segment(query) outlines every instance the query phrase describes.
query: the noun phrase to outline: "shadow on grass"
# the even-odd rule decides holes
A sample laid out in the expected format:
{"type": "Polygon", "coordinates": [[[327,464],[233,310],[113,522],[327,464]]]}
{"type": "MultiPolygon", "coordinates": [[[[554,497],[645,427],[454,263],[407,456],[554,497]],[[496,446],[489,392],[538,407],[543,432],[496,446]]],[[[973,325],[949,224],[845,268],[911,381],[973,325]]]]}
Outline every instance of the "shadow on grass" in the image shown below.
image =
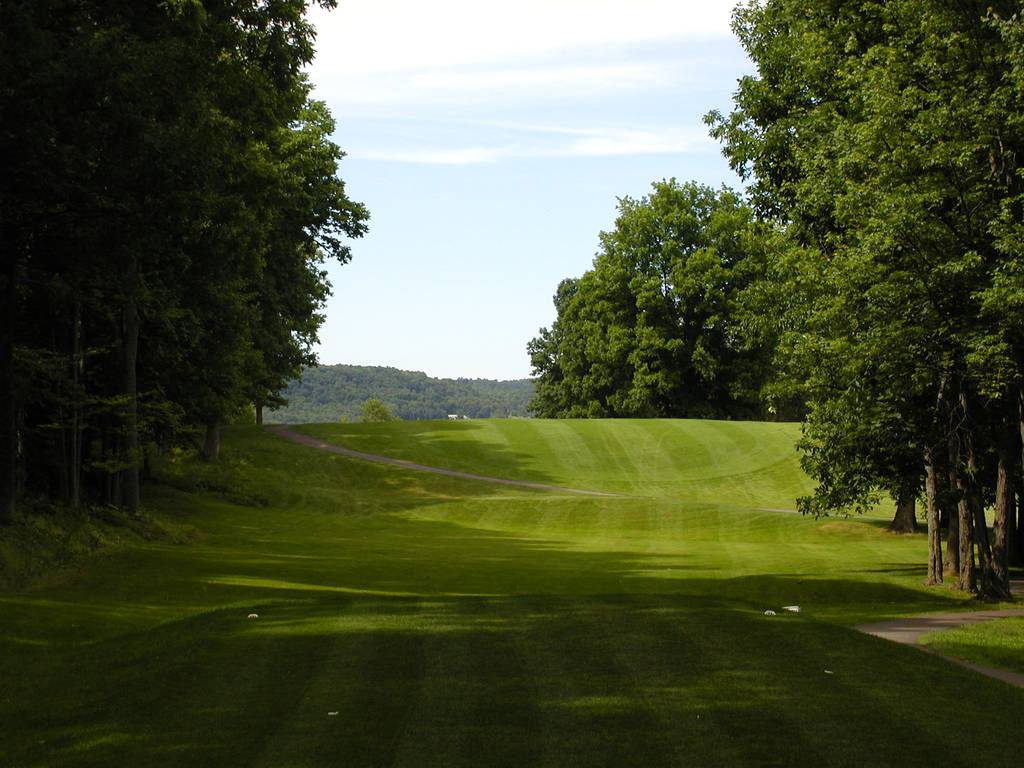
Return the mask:
{"type": "Polygon", "coordinates": [[[251,620],[243,608],[221,610],[53,654],[47,667],[8,691],[22,706],[4,706],[2,745],[11,764],[59,766],[94,765],[467,765],[923,765],[968,763],[957,733],[939,715],[953,707],[974,729],[970,757],[1010,765],[1016,749],[1000,736],[1014,726],[1024,694],[927,656],[801,616],[767,617],[714,598],[673,595],[442,597],[423,598],[338,595],[296,590],[306,600],[268,604],[251,620]]]}
{"type": "MultiPolygon", "coordinates": [[[[220,461],[213,463],[204,462],[195,457],[180,457],[158,465],[154,480],[157,491],[147,494],[152,502],[164,509],[176,502],[160,496],[160,487],[191,493],[214,493],[228,503],[352,516],[409,511],[433,504],[489,496],[495,493],[550,496],[553,491],[497,486],[488,482],[420,472],[333,454],[316,448],[289,443],[286,439],[254,427],[238,427],[225,431],[225,443],[220,461]]],[[[528,473],[530,482],[551,483],[552,479],[544,474],[518,469],[526,457],[495,445],[489,456],[502,456],[501,462],[517,468],[518,478],[528,473]]],[[[402,424],[414,434],[426,429],[421,421],[402,424]]],[[[481,428],[470,423],[456,422],[449,427],[463,431],[481,428]]],[[[467,445],[475,450],[489,447],[470,440],[467,445]]],[[[181,499],[182,507],[195,501],[181,499]]]]}
{"type": "MultiPolygon", "coordinates": [[[[11,765],[282,766],[327,765],[858,765],[1005,764],[1016,753],[1002,736],[1015,723],[1024,695],[921,655],[816,619],[852,622],[886,604],[896,612],[945,608],[954,598],[893,583],[813,574],[709,576],[685,555],[624,551],[585,551],[553,538],[519,536],[409,515],[417,509],[495,493],[485,484],[411,473],[302,450],[254,432],[242,448],[230,446],[223,467],[179,466],[181,483],[150,498],[164,514],[202,526],[203,536],[189,547],[155,543],[107,558],[64,586],[3,597],[0,631],[0,751],[11,765]],[[194,474],[210,471],[224,487],[266,498],[266,506],[242,507],[176,491],[194,474]],[[959,723],[974,735],[969,756],[942,714],[957,707],[959,723]],[[764,616],[764,608],[803,604],[805,613],[764,616]]],[[[534,493],[501,491],[525,500],[534,493]]]]}

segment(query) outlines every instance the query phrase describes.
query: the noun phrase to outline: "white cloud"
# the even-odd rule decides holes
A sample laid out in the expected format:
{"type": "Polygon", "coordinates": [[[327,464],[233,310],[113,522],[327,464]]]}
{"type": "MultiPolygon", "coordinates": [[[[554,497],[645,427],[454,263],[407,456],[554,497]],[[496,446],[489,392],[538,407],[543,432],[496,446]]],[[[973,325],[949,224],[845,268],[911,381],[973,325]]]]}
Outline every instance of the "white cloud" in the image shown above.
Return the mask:
{"type": "Polygon", "coordinates": [[[352,157],[400,162],[457,165],[492,163],[510,159],[548,157],[597,157],[713,151],[699,118],[705,107],[678,108],[720,76],[708,51],[735,47],[728,24],[733,0],[518,0],[514,3],[483,0],[341,0],[333,13],[314,9],[312,19],[320,31],[317,58],[310,71],[316,97],[325,100],[347,130],[343,145],[352,157]],[[506,118],[513,115],[522,120],[569,122],[568,126],[514,124],[506,118]],[[664,128],[676,113],[683,124],[664,128]],[[571,123],[604,126],[580,129],[571,123]]]}
{"type": "Polygon", "coordinates": [[[450,91],[485,92],[493,88],[505,90],[526,88],[531,89],[541,87],[555,89],[576,88],[602,82],[628,86],[638,86],[654,84],[664,80],[661,69],[650,64],[632,64],[621,63],[597,65],[560,65],[544,67],[491,69],[474,71],[460,70],[431,70],[411,75],[410,84],[419,91],[450,91]]]}
{"type": "Polygon", "coordinates": [[[524,141],[492,146],[477,146],[453,148],[352,148],[351,158],[426,164],[460,165],[489,163],[512,159],[576,157],[601,157],[648,154],[679,154],[710,149],[714,145],[703,131],[669,128],[644,130],[624,129],[582,129],[562,127],[524,127],[538,135],[524,141]]]}
{"type": "Polygon", "coordinates": [[[521,61],[582,48],[597,49],[658,41],[687,40],[730,37],[729,18],[735,0],[518,0],[509,3],[480,0],[341,0],[337,9],[328,13],[316,8],[310,14],[319,31],[317,73],[345,72],[351,75],[455,67],[485,63],[521,61]]]}
{"type": "Polygon", "coordinates": [[[653,154],[677,154],[706,149],[714,144],[703,130],[695,135],[692,131],[681,130],[673,131],[646,131],[630,130],[591,135],[573,142],[567,149],[573,156],[603,156],[653,154]]]}
{"type": "Polygon", "coordinates": [[[512,149],[505,147],[463,147],[465,148],[437,149],[403,148],[389,149],[356,149],[349,153],[352,158],[435,165],[464,165],[494,162],[512,156],[512,149]]]}
{"type": "Polygon", "coordinates": [[[654,62],[609,62],[597,64],[575,63],[556,63],[523,67],[494,67],[418,70],[405,73],[386,73],[354,75],[323,73],[316,79],[317,95],[340,107],[401,105],[476,104],[501,101],[578,98],[627,90],[662,87],[679,78],[673,67],[654,62]]]}

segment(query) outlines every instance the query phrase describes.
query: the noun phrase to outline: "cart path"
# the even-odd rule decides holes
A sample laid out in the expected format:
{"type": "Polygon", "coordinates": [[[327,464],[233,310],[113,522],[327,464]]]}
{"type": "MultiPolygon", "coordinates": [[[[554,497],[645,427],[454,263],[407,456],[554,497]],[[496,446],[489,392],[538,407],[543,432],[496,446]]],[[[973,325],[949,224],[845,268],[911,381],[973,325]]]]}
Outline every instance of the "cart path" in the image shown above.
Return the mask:
{"type": "Polygon", "coordinates": [[[265,428],[278,436],[293,442],[351,458],[398,467],[409,470],[442,475],[455,478],[473,480],[509,486],[587,496],[614,498],[627,498],[624,494],[577,489],[541,483],[506,479],[430,466],[370,453],[355,450],[328,443],[308,435],[296,432],[283,425],[273,425],[265,428]]]}
{"type": "MultiPolygon", "coordinates": [[[[986,610],[967,612],[956,612],[936,613],[859,625],[855,627],[858,631],[898,643],[910,645],[948,660],[966,668],[1024,689],[1024,674],[985,666],[940,653],[920,644],[920,637],[924,634],[953,628],[968,624],[1000,618],[1024,616],[1024,609],[1007,609],[1005,610],[986,610]]],[[[1024,581],[1014,580],[1012,584],[1012,593],[1017,594],[1024,594],[1024,581]]]]}

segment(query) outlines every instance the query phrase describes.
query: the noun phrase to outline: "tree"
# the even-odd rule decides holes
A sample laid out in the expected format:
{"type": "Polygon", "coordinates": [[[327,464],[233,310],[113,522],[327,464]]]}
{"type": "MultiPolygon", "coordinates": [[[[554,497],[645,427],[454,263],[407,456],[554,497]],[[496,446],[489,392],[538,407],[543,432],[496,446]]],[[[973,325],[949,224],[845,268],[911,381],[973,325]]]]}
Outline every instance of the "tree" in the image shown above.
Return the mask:
{"type": "Polygon", "coordinates": [[[302,368],[316,363],[311,350],[324,317],[319,313],[330,291],[322,265],[327,258],[346,263],[351,256],[347,240],[365,234],[368,214],[363,206],[348,199],[344,184],[334,172],[344,153],[329,139],[336,126],[324,103],[307,100],[296,123],[278,131],[277,162],[278,180],[268,212],[273,224],[257,297],[253,355],[246,375],[250,398],[256,407],[257,423],[262,423],[262,407],[286,405],[282,392],[290,380],[298,378],[302,368]]]}
{"type": "Polygon", "coordinates": [[[365,423],[388,422],[396,420],[388,406],[378,399],[372,398],[365,401],[361,407],[361,421],[365,423]]]}
{"type": "Polygon", "coordinates": [[[653,193],[639,200],[621,198],[614,230],[600,234],[601,248],[591,269],[577,280],[562,281],[554,300],[559,315],[551,329],[543,329],[529,345],[538,393],[530,409],[539,416],[751,416],[759,413],[758,398],[765,360],[764,350],[748,344],[733,316],[740,293],[762,269],[764,233],[752,221],[752,213],[734,192],[671,180],[652,184],[653,193]]]}
{"type": "MultiPolygon", "coordinates": [[[[759,211],[784,226],[827,278],[825,292],[797,292],[806,301],[792,313],[781,351],[794,353],[791,374],[806,378],[809,411],[804,444],[807,465],[820,484],[808,507],[822,511],[863,501],[879,490],[905,500],[925,475],[937,507],[946,494],[958,500],[959,585],[974,590],[976,556],[983,594],[1008,595],[1002,554],[990,552],[982,506],[995,485],[998,434],[1008,434],[1006,413],[1020,399],[1020,325],[985,301],[1004,287],[1016,298],[1017,285],[1004,279],[1017,269],[999,228],[1019,190],[1019,172],[1007,170],[1021,150],[1020,89],[1010,85],[1017,65],[1010,32],[997,21],[1012,17],[1018,3],[949,3],[930,0],[843,4],[770,0],[738,8],[734,27],[760,73],[741,81],[733,114],[708,116],[734,167],[752,181],[751,192],[759,211]],[[948,457],[949,483],[941,479],[938,456],[948,457]]],[[[938,562],[937,514],[929,514],[931,563],[938,562]]],[[[999,487],[1004,519],[1010,477],[999,487]]]]}
{"type": "Polygon", "coordinates": [[[289,377],[297,375],[301,365],[316,362],[310,350],[323,319],[320,310],[330,289],[321,265],[327,257],[346,262],[350,254],[345,239],[365,233],[366,209],[347,198],[343,182],[335,175],[342,153],[328,137],[335,126],[324,104],[309,99],[310,88],[300,67],[312,58],[312,31],[302,18],[304,3],[283,3],[248,11],[242,29],[228,16],[213,43],[233,53],[221,56],[210,77],[212,96],[229,95],[226,104],[215,97],[209,106],[220,119],[212,121],[207,145],[219,148],[207,167],[211,172],[205,203],[210,213],[196,219],[200,224],[212,217],[222,222],[216,230],[202,225],[192,233],[191,248],[206,255],[192,262],[188,275],[194,282],[182,300],[190,309],[192,326],[177,393],[206,432],[203,455],[216,458],[219,446],[219,424],[243,402],[253,402],[260,416],[264,402],[276,402],[289,377]],[[234,204],[241,195],[247,205],[234,204]]]}
{"type": "Polygon", "coordinates": [[[131,5],[97,0],[15,0],[0,4],[0,108],[5,116],[0,149],[10,161],[0,179],[3,322],[0,334],[0,521],[10,520],[19,494],[42,494],[76,506],[84,496],[134,509],[139,505],[140,468],[145,451],[186,436],[188,427],[207,427],[207,454],[216,454],[218,423],[251,400],[275,398],[288,375],[310,359],[327,285],[321,266],[326,258],[348,259],[346,239],[363,234],[367,213],[348,198],[335,172],[342,153],[328,138],[334,126],[324,105],[311,101],[303,67],[313,58],[313,33],[300,0],[267,3],[175,1],[131,5]]]}

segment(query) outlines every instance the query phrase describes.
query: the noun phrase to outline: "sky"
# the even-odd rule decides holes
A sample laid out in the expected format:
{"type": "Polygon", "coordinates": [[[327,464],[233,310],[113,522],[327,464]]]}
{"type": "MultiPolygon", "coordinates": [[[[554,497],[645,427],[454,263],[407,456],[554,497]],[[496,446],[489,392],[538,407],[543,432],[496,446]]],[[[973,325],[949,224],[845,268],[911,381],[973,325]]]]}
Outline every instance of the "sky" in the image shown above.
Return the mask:
{"type": "Polygon", "coordinates": [[[309,17],[318,30],[317,57],[309,69],[315,97],[327,103],[338,124],[333,140],[347,153],[339,169],[349,197],[365,204],[371,213],[369,234],[352,242],[352,262],[327,268],[333,287],[317,351],[322,364],[380,365],[426,372],[429,376],[512,379],[531,375],[526,343],[556,318],[551,299],[560,280],[579,276],[592,266],[600,231],[613,229],[618,198],[645,196],[653,182],[673,177],[713,185],[740,186],[701,119],[710,109],[728,110],[737,79],[753,69],[728,27],[733,0],[491,0],[339,0],[336,10],[313,9],[309,17]]]}

